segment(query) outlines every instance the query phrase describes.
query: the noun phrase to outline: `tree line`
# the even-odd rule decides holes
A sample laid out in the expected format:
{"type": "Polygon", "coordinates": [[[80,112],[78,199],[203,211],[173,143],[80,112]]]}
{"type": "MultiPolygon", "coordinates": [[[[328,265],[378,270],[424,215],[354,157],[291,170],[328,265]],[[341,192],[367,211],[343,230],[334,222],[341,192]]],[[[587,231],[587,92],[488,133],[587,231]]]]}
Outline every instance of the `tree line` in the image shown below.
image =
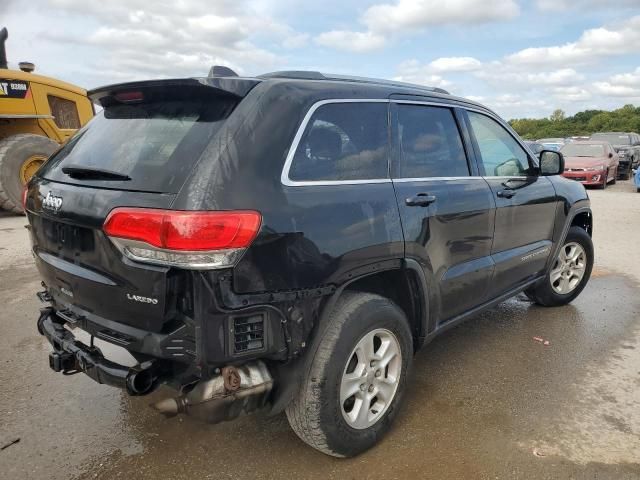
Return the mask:
{"type": "Polygon", "coordinates": [[[563,111],[559,109],[555,110],[549,118],[536,119],[524,118],[509,120],[510,124],[521,137],[532,140],[541,138],[556,137],[587,136],[593,133],[607,131],[640,132],[640,107],[629,104],[619,109],[611,111],[597,110],[586,110],[567,117],[563,111]]]}

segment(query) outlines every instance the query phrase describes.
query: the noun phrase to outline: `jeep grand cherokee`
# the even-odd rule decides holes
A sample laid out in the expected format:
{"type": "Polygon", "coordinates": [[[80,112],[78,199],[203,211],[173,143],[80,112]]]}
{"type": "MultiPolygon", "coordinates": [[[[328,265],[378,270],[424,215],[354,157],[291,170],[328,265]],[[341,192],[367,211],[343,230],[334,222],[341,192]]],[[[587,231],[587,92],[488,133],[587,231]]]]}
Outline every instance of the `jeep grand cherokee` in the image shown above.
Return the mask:
{"type": "Polygon", "coordinates": [[[584,288],[593,266],[592,221],[589,200],[581,184],[562,178],[563,158],[559,152],[541,151],[539,160],[501,118],[483,106],[436,89],[370,79],[324,75],[316,72],[282,72],[242,79],[219,67],[207,78],[150,81],[107,86],[89,94],[103,109],[44,165],[28,185],[24,198],[35,260],[44,284],[38,328],[54,347],[49,358],[51,369],[64,373],[83,372],[98,382],[124,388],[131,395],[145,395],[162,383],[176,388],[176,394],[154,405],[166,415],[189,414],[213,423],[256,410],[285,411],[295,432],[311,446],[334,456],[354,456],[375,444],[396,416],[408,382],[413,354],[446,329],[523,291],[537,304],[552,306],[570,303],[584,288]],[[94,340],[125,348],[138,363],[132,368],[105,357],[94,340]],[[79,329],[88,333],[92,341],[83,344],[74,336],[79,329]]]}

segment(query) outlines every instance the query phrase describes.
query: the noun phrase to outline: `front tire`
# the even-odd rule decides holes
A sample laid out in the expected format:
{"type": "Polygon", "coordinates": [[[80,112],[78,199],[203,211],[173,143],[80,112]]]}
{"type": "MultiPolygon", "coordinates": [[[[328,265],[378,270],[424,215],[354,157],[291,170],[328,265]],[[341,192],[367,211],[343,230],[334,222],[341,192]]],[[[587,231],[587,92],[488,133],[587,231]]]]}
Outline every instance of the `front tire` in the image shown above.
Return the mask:
{"type": "Polygon", "coordinates": [[[59,146],[56,142],[44,136],[32,134],[18,134],[0,140],[0,207],[18,214],[23,213],[22,204],[22,193],[23,187],[33,174],[59,146]]]}
{"type": "Polygon", "coordinates": [[[568,304],[578,296],[587,284],[593,268],[594,256],[593,246],[591,238],[585,230],[577,226],[571,226],[563,245],[552,267],[543,280],[526,290],[526,295],[537,304],[544,306],[560,306],[568,304]]]}
{"type": "Polygon", "coordinates": [[[413,353],[411,332],[406,317],[401,309],[388,299],[374,294],[347,292],[339,300],[329,317],[327,326],[319,341],[306,377],[302,380],[299,391],[286,409],[287,418],[293,430],[305,443],[326,454],[338,457],[352,457],[372,447],[389,429],[399,410],[406,385],[413,353]]]}

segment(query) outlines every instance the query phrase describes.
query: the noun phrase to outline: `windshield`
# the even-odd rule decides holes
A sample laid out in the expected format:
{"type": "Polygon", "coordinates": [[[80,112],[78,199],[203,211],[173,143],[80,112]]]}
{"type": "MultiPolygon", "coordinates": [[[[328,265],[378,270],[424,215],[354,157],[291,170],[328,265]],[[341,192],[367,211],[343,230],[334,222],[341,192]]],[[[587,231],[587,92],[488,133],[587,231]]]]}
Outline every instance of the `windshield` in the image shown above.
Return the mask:
{"type": "Polygon", "coordinates": [[[630,136],[625,134],[594,134],[590,139],[597,140],[602,140],[610,143],[613,145],[630,145],[630,136]]]}
{"type": "Polygon", "coordinates": [[[175,193],[179,190],[187,175],[233,107],[233,101],[227,99],[199,101],[195,98],[191,100],[167,100],[133,104],[114,104],[99,112],[93,120],[77,134],[45,165],[40,175],[47,179],[85,185],[105,186],[131,190],[175,193]],[[111,171],[131,179],[126,181],[106,181],[99,179],[77,179],[64,173],[63,169],[69,171],[72,167],[111,171]]]}
{"type": "Polygon", "coordinates": [[[564,146],[560,149],[563,155],[567,156],[582,157],[604,157],[604,146],[600,144],[587,144],[571,143],[564,146]]]}

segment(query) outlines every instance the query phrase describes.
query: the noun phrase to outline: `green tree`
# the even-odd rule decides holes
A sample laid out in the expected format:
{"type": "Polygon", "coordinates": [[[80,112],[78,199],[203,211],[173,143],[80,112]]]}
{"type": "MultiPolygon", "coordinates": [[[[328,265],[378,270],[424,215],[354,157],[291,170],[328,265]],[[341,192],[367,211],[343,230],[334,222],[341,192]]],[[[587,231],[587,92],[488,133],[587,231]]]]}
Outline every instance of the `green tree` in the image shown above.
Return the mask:
{"type": "Polygon", "coordinates": [[[553,122],[560,122],[564,120],[565,118],[565,112],[561,109],[556,109],[552,114],[549,119],[553,122]]]}
{"type": "Polygon", "coordinates": [[[579,112],[572,116],[566,117],[565,112],[560,109],[555,110],[550,117],[541,119],[521,118],[510,120],[510,124],[519,135],[526,139],[536,139],[546,137],[586,136],[596,132],[609,131],[640,132],[640,108],[630,104],[613,111],[591,110],[579,112]]]}

